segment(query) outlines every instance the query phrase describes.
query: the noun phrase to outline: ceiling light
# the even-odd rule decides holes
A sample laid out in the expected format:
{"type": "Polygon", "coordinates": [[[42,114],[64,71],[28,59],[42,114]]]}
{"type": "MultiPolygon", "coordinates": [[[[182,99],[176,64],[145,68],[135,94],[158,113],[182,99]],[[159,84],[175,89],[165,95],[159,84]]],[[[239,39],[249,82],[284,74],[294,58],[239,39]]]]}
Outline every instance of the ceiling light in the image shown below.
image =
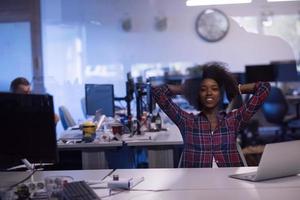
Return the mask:
{"type": "Polygon", "coordinates": [[[214,5],[231,4],[236,4],[251,3],[252,0],[187,0],[186,2],[186,6],[193,6],[210,5],[214,5]]]}
{"type": "Polygon", "coordinates": [[[298,0],[266,0],[269,2],[281,2],[294,1],[300,1],[298,0]]]}

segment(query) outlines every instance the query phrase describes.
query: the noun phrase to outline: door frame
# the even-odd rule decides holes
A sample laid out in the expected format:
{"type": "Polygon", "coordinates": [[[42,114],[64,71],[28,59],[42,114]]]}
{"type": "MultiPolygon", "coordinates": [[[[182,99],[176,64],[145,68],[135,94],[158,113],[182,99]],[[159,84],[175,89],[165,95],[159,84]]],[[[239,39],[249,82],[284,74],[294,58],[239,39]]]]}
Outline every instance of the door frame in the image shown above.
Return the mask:
{"type": "Polygon", "coordinates": [[[33,77],[32,84],[35,93],[45,93],[43,67],[42,41],[41,18],[41,5],[40,0],[0,0],[0,23],[7,22],[29,22],[30,26],[31,45],[32,65],[32,73],[33,77]]]}

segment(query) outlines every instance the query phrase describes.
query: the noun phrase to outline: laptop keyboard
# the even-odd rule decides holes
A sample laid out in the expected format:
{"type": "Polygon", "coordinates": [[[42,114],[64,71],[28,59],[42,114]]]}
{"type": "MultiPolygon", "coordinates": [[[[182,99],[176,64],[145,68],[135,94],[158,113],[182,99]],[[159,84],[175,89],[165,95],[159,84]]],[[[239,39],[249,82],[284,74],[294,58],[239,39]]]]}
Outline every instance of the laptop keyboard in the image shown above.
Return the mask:
{"type": "Polygon", "coordinates": [[[63,191],[63,196],[65,200],[100,200],[100,199],[93,189],[84,181],[78,181],[74,182],[71,182],[65,185],[63,191]]]}

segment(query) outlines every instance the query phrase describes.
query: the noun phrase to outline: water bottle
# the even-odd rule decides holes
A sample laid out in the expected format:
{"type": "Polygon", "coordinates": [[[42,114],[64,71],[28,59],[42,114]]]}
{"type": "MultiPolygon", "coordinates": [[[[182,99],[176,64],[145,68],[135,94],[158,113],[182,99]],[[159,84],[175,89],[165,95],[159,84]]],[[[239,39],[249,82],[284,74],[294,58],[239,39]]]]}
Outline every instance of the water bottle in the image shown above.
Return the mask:
{"type": "Polygon", "coordinates": [[[162,120],[160,115],[159,112],[158,112],[155,118],[156,130],[161,130],[162,126],[162,120]]]}
{"type": "Polygon", "coordinates": [[[155,131],[156,129],[156,116],[155,115],[151,115],[151,120],[150,127],[150,131],[155,131]]]}

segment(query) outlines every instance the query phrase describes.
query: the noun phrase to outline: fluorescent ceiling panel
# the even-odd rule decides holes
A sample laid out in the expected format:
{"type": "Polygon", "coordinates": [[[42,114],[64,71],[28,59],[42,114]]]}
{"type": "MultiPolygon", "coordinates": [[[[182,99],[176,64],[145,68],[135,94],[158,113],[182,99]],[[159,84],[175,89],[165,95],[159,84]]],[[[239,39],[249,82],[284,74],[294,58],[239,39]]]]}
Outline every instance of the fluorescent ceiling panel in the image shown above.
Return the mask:
{"type": "Polygon", "coordinates": [[[238,4],[251,3],[252,0],[187,0],[186,2],[186,6],[195,6],[210,5],[214,5],[231,4],[238,4]]]}
{"type": "Polygon", "coordinates": [[[300,1],[298,0],[266,0],[269,2],[281,2],[294,1],[300,1]]]}

